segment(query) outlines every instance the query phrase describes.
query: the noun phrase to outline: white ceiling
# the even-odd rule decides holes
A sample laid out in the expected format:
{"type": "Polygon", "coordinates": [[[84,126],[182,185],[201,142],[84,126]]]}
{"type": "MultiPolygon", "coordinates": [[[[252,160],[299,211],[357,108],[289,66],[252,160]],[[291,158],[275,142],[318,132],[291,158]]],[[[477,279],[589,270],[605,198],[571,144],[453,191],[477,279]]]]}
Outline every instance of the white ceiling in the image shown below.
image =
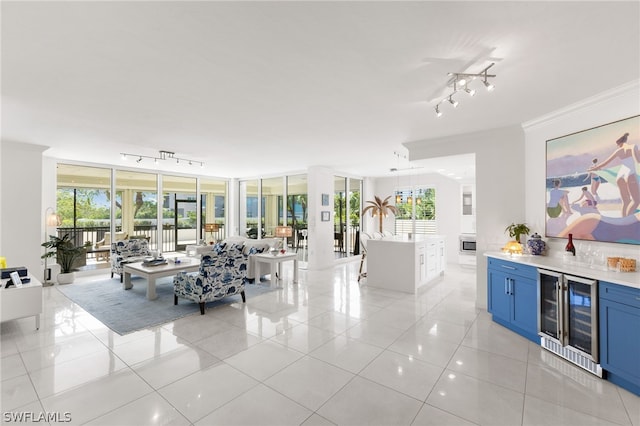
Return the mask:
{"type": "MultiPolygon", "coordinates": [[[[205,168],[193,172],[213,176],[243,177],[300,171],[316,164],[359,176],[384,176],[398,164],[393,152],[404,149],[403,143],[523,123],[606,90],[640,78],[640,5],[639,1],[605,2],[482,2],[185,2],[12,2],[2,1],[2,139],[51,146],[46,155],[70,160],[123,165],[119,152],[156,156],[160,149],[175,151],[176,156],[206,162],[205,168]],[[458,95],[460,106],[455,110],[443,104],[444,117],[436,118],[433,106],[447,94],[447,72],[477,72],[493,61],[496,90],[469,98],[458,95]]],[[[145,160],[138,166],[186,172],[192,172],[184,163],[156,166],[145,160]]],[[[443,161],[422,163],[423,171],[438,170],[443,161]]],[[[451,161],[452,165],[468,171],[470,163],[451,161]]]]}

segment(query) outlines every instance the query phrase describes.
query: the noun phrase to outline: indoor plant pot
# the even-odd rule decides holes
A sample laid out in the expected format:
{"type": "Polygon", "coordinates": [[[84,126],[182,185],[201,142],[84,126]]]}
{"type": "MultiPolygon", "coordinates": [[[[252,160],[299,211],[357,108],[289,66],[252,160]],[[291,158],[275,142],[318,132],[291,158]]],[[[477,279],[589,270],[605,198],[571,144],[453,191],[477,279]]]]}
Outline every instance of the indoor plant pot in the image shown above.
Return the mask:
{"type": "Polygon", "coordinates": [[[521,238],[522,235],[528,235],[530,231],[529,227],[525,223],[521,223],[517,224],[513,223],[504,229],[509,235],[512,238],[518,243],[522,243],[521,238]]]}
{"type": "Polygon", "coordinates": [[[85,248],[91,244],[89,243],[79,247],[76,247],[71,240],[69,234],[65,234],[62,238],[56,236],[50,235],[49,240],[41,244],[47,251],[40,257],[45,259],[55,256],[57,263],[61,266],[61,271],[57,278],[58,284],[68,284],[73,282],[75,278],[74,269],[74,262],[81,256],[85,256],[85,248]]]}

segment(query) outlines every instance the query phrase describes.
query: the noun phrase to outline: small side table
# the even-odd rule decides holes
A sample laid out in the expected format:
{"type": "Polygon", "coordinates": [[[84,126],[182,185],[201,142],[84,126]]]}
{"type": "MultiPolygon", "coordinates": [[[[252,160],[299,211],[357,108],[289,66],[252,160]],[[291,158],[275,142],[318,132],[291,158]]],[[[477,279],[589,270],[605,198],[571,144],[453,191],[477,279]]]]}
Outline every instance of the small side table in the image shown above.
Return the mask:
{"type": "Polygon", "coordinates": [[[41,282],[36,279],[31,275],[29,275],[30,283],[25,283],[20,287],[13,286],[5,288],[6,283],[11,280],[4,280],[0,281],[1,285],[0,292],[0,322],[32,316],[35,316],[35,321],[36,329],[40,328],[40,316],[43,310],[43,303],[42,292],[43,286],[41,282]]]}
{"type": "Polygon", "coordinates": [[[262,263],[269,264],[271,269],[271,278],[272,282],[280,281],[282,276],[282,262],[287,261],[293,261],[293,282],[298,284],[298,264],[297,253],[289,253],[274,255],[268,253],[253,254],[253,258],[255,263],[255,277],[259,277],[262,275],[260,271],[260,264],[262,263]]]}

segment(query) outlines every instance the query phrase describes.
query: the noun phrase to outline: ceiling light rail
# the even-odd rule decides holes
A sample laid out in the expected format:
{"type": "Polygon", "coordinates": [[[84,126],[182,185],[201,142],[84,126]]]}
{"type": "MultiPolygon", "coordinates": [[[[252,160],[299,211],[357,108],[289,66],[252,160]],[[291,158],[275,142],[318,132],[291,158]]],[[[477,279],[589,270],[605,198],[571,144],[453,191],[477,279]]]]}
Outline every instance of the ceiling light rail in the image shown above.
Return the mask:
{"type": "Polygon", "coordinates": [[[488,70],[496,63],[492,63],[478,73],[450,73],[448,74],[450,78],[447,82],[447,87],[452,87],[453,91],[438,102],[435,106],[435,112],[437,117],[441,117],[443,113],[440,107],[442,103],[447,102],[451,104],[455,108],[457,108],[459,104],[458,100],[453,99],[454,95],[461,91],[466,93],[470,96],[474,96],[476,94],[476,90],[468,87],[470,82],[476,79],[480,78],[487,91],[492,91],[495,87],[489,79],[497,76],[494,74],[489,74],[488,70]]]}
{"type": "Polygon", "coordinates": [[[158,160],[175,160],[176,164],[184,163],[190,165],[200,165],[200,167],[204,167],[204,162],[198,160],[194,160],[183,158],[176,157],[174,152],[164,150],[160,150],[158,156],[151,156],[136,154],[125,153],[121,153],[122,159],[125,160],[129,157],[135,158],[136,163],[141,163],[144,159],[148,159],[153,160],[155,164],[158,164],[158,160]]]}

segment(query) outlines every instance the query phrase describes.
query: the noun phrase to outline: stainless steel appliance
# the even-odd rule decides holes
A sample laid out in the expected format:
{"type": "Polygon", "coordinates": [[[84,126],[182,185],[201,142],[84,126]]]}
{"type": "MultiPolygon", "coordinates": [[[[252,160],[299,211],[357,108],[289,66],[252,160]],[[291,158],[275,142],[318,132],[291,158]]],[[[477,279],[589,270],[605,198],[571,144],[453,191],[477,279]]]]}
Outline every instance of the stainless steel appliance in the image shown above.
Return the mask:
{"type": "Polygon", "coordinates": [[[460,253],[475,254],[476,250],[476,234],[461,234],[459,237],[459,249],[460,253]]]}
{"type": "Polygon", "coordinates": [[[476,234],[465,233],[459,235],[459,255],[458,257],[460,265],[465,265],[476,266],[476,234]]]}
{"type": "Polygon", "coordinates": [[[597,281],[547,270],[538,269],[538,286],[539,290],[538,305],[538,333],[541,338],[541,346],[596,375],[602,378],[602,369],[599,364],[598,343],[598,330],[597,281]]]}

